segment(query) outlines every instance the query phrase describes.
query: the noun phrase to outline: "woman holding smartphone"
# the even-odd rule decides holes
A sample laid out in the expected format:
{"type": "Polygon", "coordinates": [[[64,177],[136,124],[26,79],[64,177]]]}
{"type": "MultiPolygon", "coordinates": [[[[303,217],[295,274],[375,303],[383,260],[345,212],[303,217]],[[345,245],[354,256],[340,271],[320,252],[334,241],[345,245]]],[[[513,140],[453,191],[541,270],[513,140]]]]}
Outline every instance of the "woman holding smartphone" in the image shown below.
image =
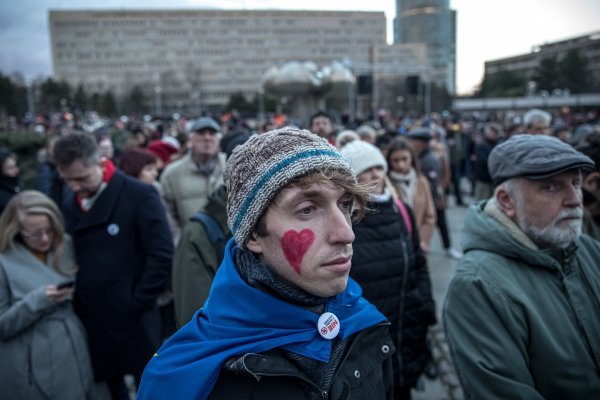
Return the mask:
{"type": "Polygon", "coordinates": [[[92,392],[98,394],[99,387],[94,385],[84,329],[74,312],[71,303],[76,266],[70,238],[65,235],[58,208],[52,200],[39,191],[27,190],[13,196],[0,218],[0,385],[3,395],[12,399],[75,399],[98,398],[92,392]]]}

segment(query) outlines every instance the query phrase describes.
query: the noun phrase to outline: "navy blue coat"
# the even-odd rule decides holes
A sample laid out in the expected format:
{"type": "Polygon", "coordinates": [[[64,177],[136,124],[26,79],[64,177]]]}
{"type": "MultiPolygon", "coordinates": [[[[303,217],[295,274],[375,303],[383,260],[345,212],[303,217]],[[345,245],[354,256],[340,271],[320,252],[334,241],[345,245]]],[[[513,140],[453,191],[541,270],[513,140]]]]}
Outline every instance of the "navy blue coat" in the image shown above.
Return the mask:
{"type": "Polygon", "coordinates": [[[92,364],[96,381],[129,373],[140,373],[160,344],[160,321],[155,299],[165,289],[170,280],[173,246],[164,208],[155,188],[123,174],[117,170],[90,210],[83,213],[72,194],[65,201],[64,207],[67,230],[73,237],[77,262],[79,266],[74,302],[76,311],[87,330],[92,364]]]}
{"type": "Polygon", "coordinates": [[[488,165],[488,159],[491,152],[497,143],[488,140],[484,138],[480,143],[475,144],[475,160],[473,169],[474,178],[479,181],[491,184],[492,183],[492,179],[489,172],[488,165]]]}

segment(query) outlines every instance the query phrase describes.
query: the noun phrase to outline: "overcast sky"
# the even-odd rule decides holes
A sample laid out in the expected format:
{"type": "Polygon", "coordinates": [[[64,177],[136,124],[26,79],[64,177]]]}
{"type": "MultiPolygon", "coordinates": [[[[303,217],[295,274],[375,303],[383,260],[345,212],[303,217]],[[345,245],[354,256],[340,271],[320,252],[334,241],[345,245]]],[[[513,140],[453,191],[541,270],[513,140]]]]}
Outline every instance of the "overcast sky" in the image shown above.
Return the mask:
{"type": "MultiPolygon", "coordinates": [[[[481,81],[484,61],[530,52],[533,46],[583,34],[600,31],[600,0],[450,0],[451,7],[457,11],[457,86],[459,93],[468,92],[481,81]]],[[[241,9],[284,9],[385,11],[388,22],[388,40],[391,41],[392,31],[391,23],[395,12],[395,0],[350,1],[346,0],[304,0],[300,2],[291,0],[144,0],[133,6],[131,1],[111,0],[94,1],[86,0],[1,0],[0,5],[0,72],[7,74],[20,70],[28,80],[39,75],[47,76],[52,74],[48,20],[48,9],[137,9],[142,8],[167,9],[204,8],[241,9]]]]}

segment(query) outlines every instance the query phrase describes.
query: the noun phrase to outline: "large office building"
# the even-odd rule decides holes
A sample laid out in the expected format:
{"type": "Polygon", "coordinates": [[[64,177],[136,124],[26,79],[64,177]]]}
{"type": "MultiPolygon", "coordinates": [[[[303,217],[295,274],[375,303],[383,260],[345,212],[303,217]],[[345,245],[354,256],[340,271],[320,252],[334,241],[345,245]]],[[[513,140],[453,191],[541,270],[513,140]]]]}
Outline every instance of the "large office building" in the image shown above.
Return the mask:
{"type": "MultiPolygon", "coordinates": [[[[414,79],[414,77],[424,76],[429,66],[426,45],[415,43],[413,44],[400,44],[376,46],[374,49],[374,59],[378,60],[378,64],[373,70],[373,98],[375,103],[381,108],[393,110],[409,108],[418,109],[421,107],[415,103],[416,97],[411,99],[410,88],[406,85],[407,80],[414,79]]],[[[429,104],[424,107],[424,111],[429,111],[429,104]]],[[[428,92],[423,90],[422,96],[427,96],[428,92]]]]}
{"type": "Polygon", "coordinates": [[[579,56],[585,59],[588,74],[587,87],[586,92],[600,92],[600,31],[596,32],[559,41],[543,44],[532,49],[530,53],[494,60],[485,62],[485,75],[496,73],[500,71],[509,71],[517,73],[521,76],[525,77],[528,81],[535,81],[537,70],[540,64],[541,60],[549,58],[557,60],[562,60],[570,51],[574,50],[578,51],[579,56]]]}
{"type": "Polygon", "coordinates": [[[194,113],[207,107],[225,105],[233,92],[241,92],[249,99],[255,97],[261,86],[261,78],[271,66],[280,66],[291,61],[312,61],[321,67],[340,60],[363,65],[376,62],[373,57],[375,47],[386,45],[386,23],[384,12],[292,11],[258,10],[196,10],[98,11],[50,11],[49,17],[54,73],[55,79],[68,81],[72,86],[82,85],[90,93],[102,93],[109,90],[119,98],[124,98],[136,86],[160,103],[163,113],[178,111],[194,113]]]}
{"type": "Polygon", "coordinates": [[[394,21],[394,44],[424,44],[427,52],[428,62],[428,68],[420,74],[421,78],[445,88],[450,94],[454,94],[456,90],[456,12],[450,9],[449,0],[396,0],[396,17],[394,21]]]}

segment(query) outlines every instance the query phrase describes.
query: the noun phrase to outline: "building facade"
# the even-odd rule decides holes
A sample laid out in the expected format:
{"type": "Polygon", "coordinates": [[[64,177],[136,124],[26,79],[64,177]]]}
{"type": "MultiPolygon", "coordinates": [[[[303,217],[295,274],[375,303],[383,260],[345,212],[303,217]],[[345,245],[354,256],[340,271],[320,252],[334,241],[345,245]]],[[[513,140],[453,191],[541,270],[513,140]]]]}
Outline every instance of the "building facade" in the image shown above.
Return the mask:
{"type": "Polygon", "coordinates": [[[558,60],[562,60],[571,50],[577,50],[580,56],[586,60],[588,76],[588,88],[586,92],[591,93],[600,91],[600,31],[593,33],[537,46],[529,53],[485,62],[485,75],[493,74],[502,71],[508,71],[517,73],[528,81],[535,81],[537,70],[542,59],[551,58],[558,60]]]}
{"type": "Polygon", "coordinates": [[[373,48],[386,44],[386,25],[384,12],[293,11],[253,10],[176,10],[116,11],[49,11],[49,23],[55,80],[64,80],[73,86],[82,85],[88,93],[102,93],[110,90],[117,98],[124,98],[136,86],[152,99],[162,113],[179,112],[194,114],[207,107],[225,105],[233,92],[241,92],[249,99],[255,97],[261,87],[261,77],[273,65],[282,65],[290,61],[311,61],[321,66],[345,59],[358,64],[373,63],[373,48]]]}
{"type": "Polygon", "coordinates": [[[428,57],[429,70],[421,73],[420,77],[422,81],[433,83],[446,89],[450,94],[454,94],[456,90],[456,12],[450,9],[449,0],[396,0],[396,16],[394,20],[394,44],[409,44],[420,43],[425,45],[428,57]]]}
{"type": "Polygon", "coordinates": [[[429,112],[428,86],[424,87],[422,93],[410,93],[406,83],[410,77],[424,76],[429,72],[428,55],[425,44],[399,44],[380,46],[374,48],[375,67],[373,71],[374,90],[373,94],[374,102],[382,108],[394,111],[404,111],[409,109],[429,112]]]}

